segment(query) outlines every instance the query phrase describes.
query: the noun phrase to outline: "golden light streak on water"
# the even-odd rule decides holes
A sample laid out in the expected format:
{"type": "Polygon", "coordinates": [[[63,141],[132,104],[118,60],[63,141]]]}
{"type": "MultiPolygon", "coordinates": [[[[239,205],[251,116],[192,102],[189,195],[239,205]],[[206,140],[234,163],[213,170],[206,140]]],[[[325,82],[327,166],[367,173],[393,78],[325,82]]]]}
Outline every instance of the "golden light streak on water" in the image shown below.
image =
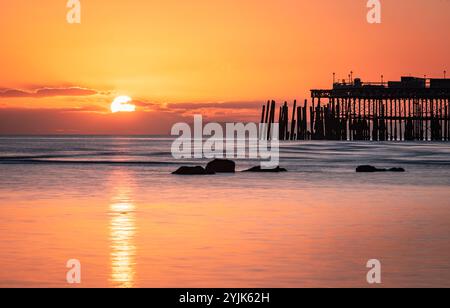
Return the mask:
{"type": "MultiPolygon", "coordinates": [[[[115,287],[126,288],[130,288],[135,285],[136,263],[135,259],[136,255],[136,247],[135,243],[136,229],[136,221],[135,212],[136,208],[131,198],[132,193],[130,187],[119,185],[115,187],[117,191],[112,200],[110,207],[110,226],[111,270],[111,275],[110,280],[115,287]]],[[[121,182],[128,177],[122,174],[115,174],[114,179],[120,179],[121,182]]]]}

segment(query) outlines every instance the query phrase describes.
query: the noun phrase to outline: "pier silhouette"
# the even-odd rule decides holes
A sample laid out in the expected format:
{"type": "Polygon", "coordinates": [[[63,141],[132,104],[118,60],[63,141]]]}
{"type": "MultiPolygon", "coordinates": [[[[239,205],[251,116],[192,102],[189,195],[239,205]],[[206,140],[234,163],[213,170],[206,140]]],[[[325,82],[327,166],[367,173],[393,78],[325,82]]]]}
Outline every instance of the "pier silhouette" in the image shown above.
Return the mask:
{"type": "MultiPolygon", "coordinates": [[[[449,115],[450,85],[450,79],[402,77],[400,81],[379,82],[363,82],[358,78],[350,78],[349,82],[333,82],[333,89],[325,89],[311,90],[311,104],[306,99],[303,106],[297,106],[297,101],[294,101],[291,113],[287,102],[280,106],[278,116],[280,140],[349,140],[394,141],[450,141],[449,115]]],[[[275,119],[276,101],[269,101],[262,109],[261,123],[274,123],[275,119]]],[[[267,139],[271,137],[269,124],[267,139]]]]}

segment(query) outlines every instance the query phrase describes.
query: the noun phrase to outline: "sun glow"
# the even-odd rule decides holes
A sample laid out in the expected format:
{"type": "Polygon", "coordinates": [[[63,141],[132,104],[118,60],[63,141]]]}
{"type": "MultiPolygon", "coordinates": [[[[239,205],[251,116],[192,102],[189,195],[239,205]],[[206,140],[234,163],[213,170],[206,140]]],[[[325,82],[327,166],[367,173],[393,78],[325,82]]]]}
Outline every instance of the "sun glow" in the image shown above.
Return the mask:
{"type": "Polygon", "coordinates": [[[111,105],[111,109],[112,113],[123,112],[133,112],[136,110],[136,106],[129,103],[133,100],[130,97],[126,96],[120,96],[116,98],[115,98],[111,105]]]}

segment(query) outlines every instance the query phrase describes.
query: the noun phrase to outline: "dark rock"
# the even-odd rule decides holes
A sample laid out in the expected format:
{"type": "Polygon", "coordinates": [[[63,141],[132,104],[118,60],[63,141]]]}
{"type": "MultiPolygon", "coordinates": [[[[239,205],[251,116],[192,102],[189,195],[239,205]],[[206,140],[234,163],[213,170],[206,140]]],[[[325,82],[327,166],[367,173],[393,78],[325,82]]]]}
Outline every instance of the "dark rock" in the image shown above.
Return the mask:
{"type": "Polygon", "coordinates": [[[273,169],[264,169],[259,166],[257,166],[244,171],[242,172],[248,172],[265,173],[272,173],[287,172],[287,170],[283,168],[277,167],[273,169]]]}
{"type": "Polygon", "coordinates": [[[181,167],[176,171],[171,174],[180,175],[204,175],[215,174],[213,173],[207,172],[204,168],[200,166],[194,167],[188,167],[185,166],[181,167]]]}
{"type": "Polygon", "coordinates": [[[356,172],[367,172],[365,173],[372,172],[377,172],[384,171],[386,170],[377,169],[376,167],[368,165],[365,165],[357,167],[356,172]]]}
{"type": "Polygon", "coordinates": [[[391,172],[403,172],[407,171],[403,168],[392,168],[387,171],[391,172]]]}
{"type": "Polygon", "coordinates": [[[207,164],[206,170],[207,172],[218,173],[235,173],[235,169],[236,165],[234,161],[221,159],[215,159],[207,164]]]}
{"type": "Polygon", "coordinates": [[[365,165],[357,167],[356,172],[366,173],[381,172],[405,172],[405,169],[401,168],[400,168],[380,169],[373,166],[367,165],[365,165]]]}

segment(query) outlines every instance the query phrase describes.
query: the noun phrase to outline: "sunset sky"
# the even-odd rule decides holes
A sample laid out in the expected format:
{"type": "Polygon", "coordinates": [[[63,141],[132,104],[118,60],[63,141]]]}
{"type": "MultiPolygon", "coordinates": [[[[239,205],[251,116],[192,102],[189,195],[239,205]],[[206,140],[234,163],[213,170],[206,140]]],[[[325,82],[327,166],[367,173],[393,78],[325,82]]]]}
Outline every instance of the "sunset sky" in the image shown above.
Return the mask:
{"type": "Polygon", "coordinates": [[[450,0],[382,0],[382,23],[378,25],[367,24],[366,0],[158,0],[82,0],[82,18],[80,26],[66,23],[66,0],[0,0],[0,134],[167,134],[174,123],[181,120],[190,121],[193,113],[202,113],[211,120],[257,121],[261,104],[268,99],[288,100],[309,98],[309,89],[331,87],[333,71],[342,79],[352,70],[364,80],[379,81],[382,73],[386,79],[397,79],[402,75],[409,75],[442,77],[444,69],[450,70],[450,0]],[[129,95],[138,109],[133,113],[110,113],[109,105],[118,95],[129,95]]]}

